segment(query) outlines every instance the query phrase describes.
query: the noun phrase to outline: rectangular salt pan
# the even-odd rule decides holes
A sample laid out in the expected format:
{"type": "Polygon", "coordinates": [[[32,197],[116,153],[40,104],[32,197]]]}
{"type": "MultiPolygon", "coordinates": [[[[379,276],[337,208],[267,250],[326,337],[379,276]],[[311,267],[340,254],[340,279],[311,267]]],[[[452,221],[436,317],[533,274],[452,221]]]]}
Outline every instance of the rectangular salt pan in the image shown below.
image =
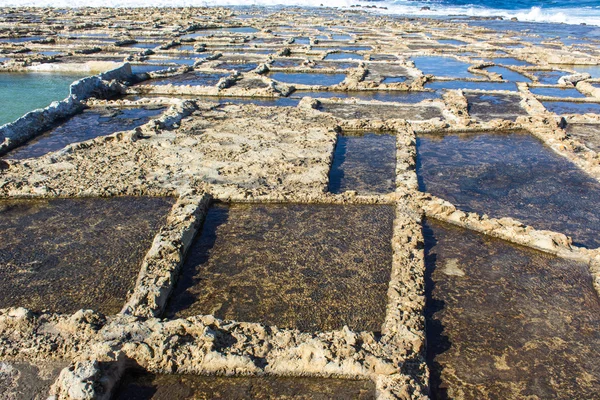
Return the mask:
{"type": "Polygon", "coordinates": [[[570,135],[590,149],[599,152],[600,150],[600,124],[568,124],[566,128],[566,132],[570,135]]]}
{"type": "Polygon", "coordinates": [[[462,62],[456,59],[450,57],[434,56],[418,56],[410,58],[415,64],[416,68],[420,70],[425,74],[429,74],[440,77],[469,78],[475,76],[467,70],[470,64],[462,62]]]}
{"type": "Polygon", "coordinates": [[[436,99],[440,97],[439,93],[433,92],[386,91],[346,91],[342,92],[330,91],[295,91],[292,96],[296,98],[301,98],[306,96],[314,98],[338,98],[342,99],[351,98],[355,98],[366,101],[375,100],[385,102],[393,102],[413,104],[429,99],[436,99]]]}
{"type": "Polygon", "coordinates": [[[600,197],[600,183],[587,175],[569,161],[553,152],[537,139],[526,133],[501,134],[482,132],[466,135],[421,134],[417,139],[418,162],[417,169],[420,189],[451,202],[460,210],[485,214],[495,218],[511,217],[535,228],[560,232],[573,237],[575,244],[593,248],[600,247],[600,215],[597,210],[600,197]]]}
{"type": "Polygon", "coordinates": [[[148,80],[141,82],[141,85],[148,85],[161,86],[165,85],[182,86],[213,86],[217,84],[221,78],[228,76],[230,74],[222,73],[209,73],[193,72],[191,73],[187,73],[166,77],[148,80]]]}
{"type": "Polygon", "coordinates": [[[174,201],[169,198],[123,198],[106,199],[4,200],[0,202],[0,303],[0,308],[15,307],[25,307],[35,311],[49,310],[53,312],[72,313],[80,309],[91,309],[107,314],[115,314],[122,308],[129,290],[133,289],[143,259],[174,201]]]}
{"type": "Polygon", "coordinates": [[[389,134],[361,133],[351,133],[339,136],[335,150],[334,157],[329,177],[329,191],[333,193],[342,193],[349,190],[356,191],[360,194],[389,193],[395,190],[396,144],[396,136],[389,134]]]}
{"type": "Polygon", "coordinates": [[[216,205],[210,208],[201,233],[196,239],[189,252],[167,310],[168,316],[183,317],[201,314],[212,314],[221,319],[254,322],[307,331],[324,331],[341,329],[345,325],[354,330],[379,331],[384,320],[392,259],[391,238],[394,215],[393,207],[380,205],[360,206],[273,204],[269,205],[216,205]]]}
{"type": "Polygon", "coordinates": [[[488,94],[480,93],[476,94],[470,93],[465,95],[468,103],[468,111],[471,116],[478,120],[486,122],[495,119],[509,120],[514,121],[520,116],[524,116],[528,115],[525,109],[520,106],[520,97],[516,95],[498,94],[488,94]]]}
{"type": "Polygon", "coordinates": [[[164,107],[157,107],[153,108],[98,108],[85,110],[65,121],[58,126],[37,137],[7,154],[8,159],[22,159],[42,156],[50,152],[59,150],[72,143],[76,143],[121,131],[128,131],[146,123],[152,118],[160,115],[164,111],[164,107]]]}
{"type": "Polygon", "coordinates": [[[285,73],[282,72],[278,73],[273,73],[269,74],[269,77],[277,81],[293,84],[328,86],[336,85],[342,82],[345,78],[345,74],[330,74],[308,73],[285,73]]]}
{"type": "Polygon", "coordinates": [[[454,398],[471,399],[494,398],[503,399],[540,398],[580,399],[595,398],[598,392],[600,365],[597,361],[600,356],[600,304],[587,265],[560,258],[442,223],[428,220],[424,227],[426,271],[430,279],[426,286],[427,303],[426,308],[427,358],[431,373],[431,393],[433,398],[454,398]]]}
{"type": "Polygon", "coordinates": [[[538,87],[534,87],[529,89],[534,95],[556,97],[563,98],[567,97],[572,98],[585,98],[586,96],[574,88],[560,88],[538,87]]]}
{"type": "Polygon", "coordinates": [[[541,102],[547,110],[560,115],[565,114],[584,114],[589,113],[596,114],[600,114],[600,103],[586,103],[572,102],[550,101],[541,102]]]}
{"type": "Polygon", "coordinates": [[[113,400],[142,400],[151,399],[156,400],[193,399],[319,399],[342,400],[350,399],[363,400],[370,400],[375,399],[375,386],[372,381],[366,380],[331,379],[319,378],[297,377],[292,378],[267,376],[261,377],[233,377],[178,375],[160,375],[139,371],[130,371],[125,375],[116,391],[113,400]]]}
{"type": "Polygon", "coordinates": [[[511,70],[507,68],[498,66],[488,67],[484,69],[489,72],[493,72],[501,75],[502,79],[512,82],[530,82],[531,80],[523,75],[517,72],[511,70]]]}
{"type": "Polygon", "coordinates": [[[36,360],[35,362],[21,361],[6,361],[0,360],[0,393],[3,399],[11,400],[14,399],[33,399],[35,400],[48,398],[49,391],[51,386],[58,377],[62,369],[68,366],[68,361],[42,361],[36,360]]]}
{"type": "Polygon", "coordinates": [[[474,90],[502,90],[517,91],[517,87],[515,83],[509,82],[484,82],[462,81],[433,81],[425,84],[425,88],[437,90],[455,90],[459,89],[474,90]]]}
{"type": "Polygon", "coordinates": [[[390,105],[368,104],[338,103],[322,103],[319,109],[342,119],[372,119],[377,120],[404,119],[414,121],[421,121],[436,118],[443,118],[440,108],[433,106],[407,105],[390,105]]]}

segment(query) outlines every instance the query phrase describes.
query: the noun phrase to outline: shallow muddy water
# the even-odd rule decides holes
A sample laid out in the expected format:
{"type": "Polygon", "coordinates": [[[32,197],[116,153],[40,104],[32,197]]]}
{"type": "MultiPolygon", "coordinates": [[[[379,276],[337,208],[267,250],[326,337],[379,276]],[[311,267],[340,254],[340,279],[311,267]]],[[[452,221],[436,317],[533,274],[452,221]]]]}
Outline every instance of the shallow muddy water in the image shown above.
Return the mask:
{"type": "Polygon", "coordinates": [[[0,242],[0,308],[13,307],[24,307],[37,311],[47,309],[53,312],[72,313],[80,309],[91,309],[105,313],[117,313],[125,302],[127,291],[132,289],[140,269],[142,260],[175,200],[168,198],[124,197],[107,199],[4,200],[0,201],[0,231],[2,238],[0,242]]]}
{"type": "Polygon", "coordinates": [[[279,377],[227,377],[183,375],[160,375],[137,371],[130,371],[125,376],[113,398],[115,400],[127,400],[220,399],[303,399],[307,400],[312,399],[320,400],[333,399],[345,400],[349,399],[366,400],[375,398],[375,387],[372,381],[297,377],[293,378],[279,377]]]}
{"type": "Polygon", "coordinates": [[[587,266],[429,219],[424,225],[427,305],[426,309],[427,357],[431,372],[432,399],[550,399],[595,398],[600,388],[600,332],[597,328],[600,323],[600,303],[587,266]]]}
{"type": "Polygon", "coordinates": [[[387,193],[395,191],[396,143],[396,138],[393,134],[348,132],[338,136],[334,157],[329,177],[329,191],[333,193],[342,193],[349,190],[355,190],[360,194],[387,193]]]}
{"type": "Polygon", "coordinates": [[[323,331],[339,329],[346,325],[355,330],[379,331],[384,319],[387,300],[387,291],[391,268],[391,239],[394,210],[392,206],[359,206],[274,204],[268,205],[217,205],[210,208],[201,233],[196,239],[188,254],[181,276],[170,301],[167,311],[168,316],[183,317],[201,314],[213,314],[218,318],[261,323],[306,331],[323,331]]]}
{"type": "Polygon", "coordinates": [[[531,135],[524,133],[482,133],[463,135],[420,134],[417,139],[418,160],[417,169],[420,189],[449,201],[464,211],[475,212],[497,218],[512,217],[536,228],[556,231],[572,236],[575,243],[589,247],[600,247],[600,215],[597,211],[600,197],[600,183],[588,176],[568,160],[556,154],[531,135]]]}

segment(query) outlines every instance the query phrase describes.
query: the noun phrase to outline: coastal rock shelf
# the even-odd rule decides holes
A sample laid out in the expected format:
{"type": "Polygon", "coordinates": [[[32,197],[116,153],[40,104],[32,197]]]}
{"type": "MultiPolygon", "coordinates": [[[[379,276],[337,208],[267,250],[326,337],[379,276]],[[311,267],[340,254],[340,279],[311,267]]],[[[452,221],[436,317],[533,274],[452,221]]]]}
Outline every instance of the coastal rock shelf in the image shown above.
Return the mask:
{"type": "Polygon", "coordinates": [[[598,317],[600,309],[600,112],[600,36],[595,26],[532,23],[475,17],[421,18],[374,12],[382,3],[333,8],[251,7],[123,8],[0,8],[0,397],[72,400],[204,398],[393,399],[594,398],[600,391],[598,317]]]}

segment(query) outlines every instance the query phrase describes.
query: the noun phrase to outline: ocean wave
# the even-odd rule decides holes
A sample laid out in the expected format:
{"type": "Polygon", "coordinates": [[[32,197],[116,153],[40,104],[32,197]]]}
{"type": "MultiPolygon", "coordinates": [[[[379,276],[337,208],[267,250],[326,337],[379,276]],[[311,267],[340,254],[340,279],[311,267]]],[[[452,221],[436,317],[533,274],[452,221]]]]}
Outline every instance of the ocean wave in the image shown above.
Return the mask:
{"type": "Polygon", "coordinates": [[[528,8],[510,10],[508,9],[469,5],[471,4],[457,5],[449,1],[423,1],[407,0],[373,1],[351,0],[82,0],[75,3],[71,0],[7,0],[4,5],[10,7],[33,6],[67,8],[82,7],[178,7],[205,6],[274,6],[337,7],[346,8],[356,4],[378,6],[371,11],[391,14],[417,16],[431,16],[438,17],[460,15],[472,17],[501,17],[507,19],[516,18],[520,21],[574,24],[583,24],[600,26],[600,7],[568,7],[564,6],[544,8],[536,6],[528,8]],[[429,7],[429,10],[423,10],[422,7],[429,7]]]}
{"type": "Polygon", "coordinates": [[[470,5],[455,5],[444,3],[421,1],[400,0],[401,1],[375,3],[381,5],[385,4],[387,13],[404,15],[433,16],[465,15],[471,17],[501,17],[505,19],[517,18],[519,21],[534,22],[576,24],[583,24],[600,26],[600,7],[566,7],[566,6],[546,8],[535,6],[529,8],[517,9],[494,8],[470,5]],[[421,7],[430,7],[430,10],[424,11],[421,7]]]}

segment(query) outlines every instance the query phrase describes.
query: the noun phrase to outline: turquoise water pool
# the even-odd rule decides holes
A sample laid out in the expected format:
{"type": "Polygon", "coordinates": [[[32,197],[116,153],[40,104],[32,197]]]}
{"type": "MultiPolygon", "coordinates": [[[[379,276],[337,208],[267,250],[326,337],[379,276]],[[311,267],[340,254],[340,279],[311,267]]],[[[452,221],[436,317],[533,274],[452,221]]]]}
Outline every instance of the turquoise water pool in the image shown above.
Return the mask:
{"type": "Polygon", "coordinates": [[[69,87],[71,83],[85,76],[84,74],[42,73],[0,73],[0,125],[4,125],[17,119],[32,110],[48,106],[51,102],[64,99],[69,95],[69,87]]]}

